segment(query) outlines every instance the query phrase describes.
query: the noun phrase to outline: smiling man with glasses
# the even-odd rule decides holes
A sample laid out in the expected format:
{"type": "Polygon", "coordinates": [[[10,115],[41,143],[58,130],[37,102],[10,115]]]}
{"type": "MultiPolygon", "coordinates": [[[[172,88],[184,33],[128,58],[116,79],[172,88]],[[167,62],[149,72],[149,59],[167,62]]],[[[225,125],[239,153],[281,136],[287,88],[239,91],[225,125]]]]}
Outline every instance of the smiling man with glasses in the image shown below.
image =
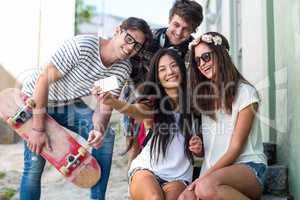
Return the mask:
{"type": "Polygon", "coordinates": [[[133,44],[133,49],[137,52],[138,52],[142,49],[143,45],[143,44],[135,40],[133,36],[128,33],[128,31],[124,30],[125,34],[125,35],[124,39],[127,44],[133,44]]]}
{"type": "Polygon", "coordinates": [[[147,23],[143,20],[138,18],[130,17],[122,22],[111,39],[106,39],[92,35],[78,35],[66,41],[62,45],[54,54],[41,70],[36,70],[23,84],[22,90],[25,95],[34,99],[36,103],[36,107],[33,111],[33,128],[29,135],[28,142],[25,146],[24,159],[24,167],[20,190],[20,200],[39,200],[41,191],[41,177],[45,164],[45,160],[39,155],[42,149],[51,145],[45,132],[45,125],[44,121],[46,112],[56,120],[60,124],[84,137],[93,148],[92,154],[101,165],[101,178],[97,184],[91,188],[91,199],[104,200],[106,189],[111,167],[114,139],[114,131],[108,125],[112,110],[112,108],[99,102],[95,110],[90,109],[80,98],[91,94],[91,90],[95,81],[112,76],[116,76],[120,87],[112,91],[113,96],[118,97],[125,81],[129,78],[132,68],[129,58],[135,55],[141,50],[143,46],[152,40],[152,33],[147,23]]]}

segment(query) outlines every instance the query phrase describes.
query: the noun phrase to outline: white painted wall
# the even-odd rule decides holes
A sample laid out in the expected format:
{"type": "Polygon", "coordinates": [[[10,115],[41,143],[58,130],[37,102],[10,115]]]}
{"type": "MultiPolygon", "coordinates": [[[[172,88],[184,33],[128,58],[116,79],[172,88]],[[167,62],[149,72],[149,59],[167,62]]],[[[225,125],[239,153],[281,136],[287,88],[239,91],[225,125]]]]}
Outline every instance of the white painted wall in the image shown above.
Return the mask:
{"type": "MultiPolygon", "coordinates": [[[[218,12],[215,12],[216,6],[216,1],[210,1],[209,10],[213,15],[211,16],[217,16],[221,24],[217,24],[218,20],[215,20],[215,24],[210,26],[210,31],[220,31],[230,42],[234,35],[231,28],[235,29],[235,33],[238,27],[231,19],[231,15],[239,15],[236,13],[240,13],[240,18],[234,20],[240,23],[241,30],[240,30],[238,38],[238,44],[234,44],[237,46],[232,46],[230,52],[233,58],[237,58],[237,55],[233,55],[233,53],[238,54],[238,49],[242,48],[242,55],[241,53],[242,60],[240,64],[236,63],[237,67],[244,76],[247,79],[256,86],[262,98],[262,105],[260,109],[261,115],[260,113],[261,124],[263,131],[264,142],[269,140],[269,130],[268,126],[270,123],[268,113],[268,104],[269,100],[268,91],[268,62],[267,39],[266,6],[266,0],[253,0],[249,1],[243,0],[231,2],[230,0],[222,0],[222,9],[218,12]],[[238,12],[237,9],[241,9],[238,12]]],[[[211,17],[205,13],[205,15],[207,17],[211,17]]]]}
{"type": "Polygon", "coordinates": [[[260,114],[261,124],[263,131],[264,140],[269,142],[269,130],[268,126],[272,123],[269,119],[268,113],[269,113],[268,105],[269,101],[269,95],[268,91],[269,87],[268,78],[268,61],[267,38],[266,5],[266,0],[252,0],[250,1],[241,1],[241,13],[242,17],[241,21],[242,25],[242,34],[241,38],[242,46],[242,65],[241,72],[249,81],[255,85],[259,92],[261,96],[262,100],[262,105],[260,109],[260,114]]]}
{"type": "Polygon", "coordinates": [[[257,84],[267,79],[267,38],[266,15],[266,2],[261,0],[252,0],[250,1],[242,1],[241,7],[242,11],[242,38],[243,50],[242,73],[246,75],[249,80],[257,84]]]}
{"type": "Polygon", "coordinates": [[[230,7],[230,2],[229,0],[225,0],[221,1],[222,7],[220,11],[217,10],[217,1],[199,0],[198,1],[202,6],[203,7],[204,19],[197,32],[195,35],[198,36],[208,31],[218,31],[222,33],[223,35],[229,39],[230,35],[230,10],[229,5],[230,7]],[[218,30],[218,22],[220,22],[220,30],[218,30]],[[209,3],[209,9],[206,8],[209,3]],[[213,22],[214,24],[211,23],[213,22]]]}
{"type": "Polygon", "coordinates": [[[64,39],[71,37],[74,33],[75,7],[75,0],[32,0],[28,1],[12,0],[0,0],[0,25],[1,29],[0,34],[0,63],[14,76],[20,80],[25,72],[42,64],[45,63],[53,52],[64,39]]]}
{"type": "Polygon", "coordinates": [[[228,0],[223,0],[222,3],[222,11],[221,22],[222,20],[221,25],[222,31],[221,31],[224,36],[230,41],[230,35],[231,37],[230,30],[230,10],[231,12],[230,5],[230,1],[228,0]]]}

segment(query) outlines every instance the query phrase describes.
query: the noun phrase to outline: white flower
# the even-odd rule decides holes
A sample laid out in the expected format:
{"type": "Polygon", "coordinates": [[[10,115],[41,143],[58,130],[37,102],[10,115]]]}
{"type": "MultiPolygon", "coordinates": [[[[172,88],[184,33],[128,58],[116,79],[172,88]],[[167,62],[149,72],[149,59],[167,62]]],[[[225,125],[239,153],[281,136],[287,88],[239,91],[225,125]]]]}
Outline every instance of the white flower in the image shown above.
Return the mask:
{"type": "Polygon", "coordinates": [[[223,44],[222,43],[222,38],[220,36],[216,35],[214,36],[210,34],[205,34],[201,36],[202,41],[209,43],[214,43],[215,46],[223,44]]]}
{"type": "Polygon", "coordinates": [[[215,46],[223,44],[222,43],[222,38],[219,36],[217,35],[212,38],[214,42],[214,44],[215,46]]]}
{"type": "Polygon", "coordinates": [[[222,45],[222,38],[220,36],[216,35],[214,36],[210,34],[206,34],[202,35],[202,36],[198,38],[193,40],[193,41],[189,43],[189,49],[191,50],[193,46],[194,46],[198,45],[200,41],[203,41],[207,43],[212,43],[216,46],[218,45],[222,45]]]}
{"type": "Polygon", "coordinates": [[[191,50],[193,46],[195,46],[199,44],[200,40],[200,38],[196,38],[198,39],[195,39],[189,43],[189,49],[191,50]]]}
{"type": "Polygon", "coordinates": [[[208,43],[211,43],[212,41],[213,36],[210,34],[205,34],[201,36],[201,40],[208,43]]]}

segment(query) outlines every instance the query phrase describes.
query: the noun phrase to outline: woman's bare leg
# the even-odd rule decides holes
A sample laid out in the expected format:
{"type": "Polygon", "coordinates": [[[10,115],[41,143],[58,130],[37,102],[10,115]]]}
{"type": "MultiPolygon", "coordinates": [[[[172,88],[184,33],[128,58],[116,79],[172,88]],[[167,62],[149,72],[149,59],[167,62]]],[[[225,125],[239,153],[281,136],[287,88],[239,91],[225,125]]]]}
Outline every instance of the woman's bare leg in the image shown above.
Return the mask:
{"type": "Polygon", "coordinates": [[[132,178],[130,185],[130,192],[132,200],[164,200],[164,197],[163,192],[154,175],[150,172],[146,170],[141,170],[136,172],[132,178]]]}
{"type": "Polygon", "coordinates": [[[191,191],[187,189],[185,189],[180,195],[178,198],[178,200],[197,200],[196,196],[194,192],[195,191],[191,191]]]}
{"type": "Polygon", "coordinates": [[[183,192],[186,187],[187,186],[183,183],[179,181],[172,181],[174,182],[170,182],[164,185],[163,188],[165,199],[166,200],[177,200],[180,194],[183,192]]]}
{"type": "Polygon", "coordinates": [[[208,200],[216,199],[233,200],[237,199],[239,200],[258,199],[262,192],[262,188],[261,188],[259,183],[256,178],[255,174],[246,166],[242,164],[238,164],[220,169],[205,177],[197,183],[194,191],[197,197],[203,200],[210,199],[208,200]]]}

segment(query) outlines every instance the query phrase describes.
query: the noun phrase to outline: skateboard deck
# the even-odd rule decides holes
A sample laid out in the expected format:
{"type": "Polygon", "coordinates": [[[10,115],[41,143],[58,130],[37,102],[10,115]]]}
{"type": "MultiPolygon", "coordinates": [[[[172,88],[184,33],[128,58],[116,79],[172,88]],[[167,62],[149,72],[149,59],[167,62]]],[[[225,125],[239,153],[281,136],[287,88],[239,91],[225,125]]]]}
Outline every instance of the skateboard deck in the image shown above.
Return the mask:
{"type": "MultiPolygon", "coordinates": [[[[52,151],[50,151],[46,148],[42,148],[41,156],[54,166],[67,180],[80,187],[87,188],[91,187],[97,183],[101,175],[101,170],[99,165],[95,158],[90,154],[86,147],[82,147],[82,142],[73,136],[77,134],[64,128],[48,115],[46,117],[46,132],[50,140],[52,151]]],[[[26,141],[32,129],[32,107],[34,107],[34,102],[24,99],[20,90],[15,88],[10,88],[0,92],[0,118],[9,125],[26,141]]]]}

